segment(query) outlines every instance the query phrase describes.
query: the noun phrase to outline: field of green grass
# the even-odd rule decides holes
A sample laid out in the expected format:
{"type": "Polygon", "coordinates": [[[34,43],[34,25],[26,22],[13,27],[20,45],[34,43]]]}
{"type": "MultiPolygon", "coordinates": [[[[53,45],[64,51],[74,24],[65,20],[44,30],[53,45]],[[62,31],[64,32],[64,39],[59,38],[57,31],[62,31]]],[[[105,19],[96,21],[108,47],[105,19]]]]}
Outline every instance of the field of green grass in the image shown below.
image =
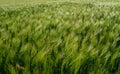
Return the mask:
{"type": "Polygon", "coordinates": [[[119,0],[63,0],[33,0],[8,0],[10,1],[4,0],[0,0],[0,74],[120,74],[120,4],[119,0]]]}

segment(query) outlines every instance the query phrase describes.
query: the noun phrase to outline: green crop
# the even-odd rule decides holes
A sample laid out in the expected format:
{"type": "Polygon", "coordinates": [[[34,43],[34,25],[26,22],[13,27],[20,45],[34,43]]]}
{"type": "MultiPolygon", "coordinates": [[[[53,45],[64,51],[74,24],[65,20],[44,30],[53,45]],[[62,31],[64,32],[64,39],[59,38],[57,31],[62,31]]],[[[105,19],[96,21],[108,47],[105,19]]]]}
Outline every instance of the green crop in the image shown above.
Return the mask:
{"type": "Polygon", "coordinates": [[[119,4],[117,5],[104,5],[106,4],[101,5],[93,3],[85,3],[69,2],[70,1],[67,2],[40,4],[33,6],[26,7],[22,7],[15,9],[11,9],[8,7],[1,7],[0,10],[0,74],[120,74],[120,8],[119,4]]]}

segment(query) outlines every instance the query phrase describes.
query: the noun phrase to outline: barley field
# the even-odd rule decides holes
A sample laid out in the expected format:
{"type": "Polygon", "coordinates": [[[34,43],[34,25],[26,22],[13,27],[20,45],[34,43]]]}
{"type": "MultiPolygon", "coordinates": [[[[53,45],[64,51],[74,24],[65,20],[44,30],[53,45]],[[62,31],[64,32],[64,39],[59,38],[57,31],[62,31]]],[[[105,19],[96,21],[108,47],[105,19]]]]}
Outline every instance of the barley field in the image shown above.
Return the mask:
{"type": "Polygon", "coordinates": [[[0,0],[0,74],[120,74],[120,1],[118,0],[43,0],[0,0]]]}

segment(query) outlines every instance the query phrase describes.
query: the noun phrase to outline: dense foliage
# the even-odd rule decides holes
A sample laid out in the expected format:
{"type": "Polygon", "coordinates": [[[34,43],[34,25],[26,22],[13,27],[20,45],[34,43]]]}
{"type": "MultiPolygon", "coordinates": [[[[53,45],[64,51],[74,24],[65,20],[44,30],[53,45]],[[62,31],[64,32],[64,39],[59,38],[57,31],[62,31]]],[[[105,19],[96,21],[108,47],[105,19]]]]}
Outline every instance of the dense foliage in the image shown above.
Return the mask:
{"type": "Polygon", "coordinates": [[[37,5],[33,7],[27,7],[19,8],[14,10],[8,9],[7,10],[2,8],[0,10],[0,74],[120,74],[120,10],[120,6],[106,6],[102,5],[102,6],[87,3],[85,4],[75,3],[71,3],[67,2],[65,3],[45,4],[37,5]]]}

